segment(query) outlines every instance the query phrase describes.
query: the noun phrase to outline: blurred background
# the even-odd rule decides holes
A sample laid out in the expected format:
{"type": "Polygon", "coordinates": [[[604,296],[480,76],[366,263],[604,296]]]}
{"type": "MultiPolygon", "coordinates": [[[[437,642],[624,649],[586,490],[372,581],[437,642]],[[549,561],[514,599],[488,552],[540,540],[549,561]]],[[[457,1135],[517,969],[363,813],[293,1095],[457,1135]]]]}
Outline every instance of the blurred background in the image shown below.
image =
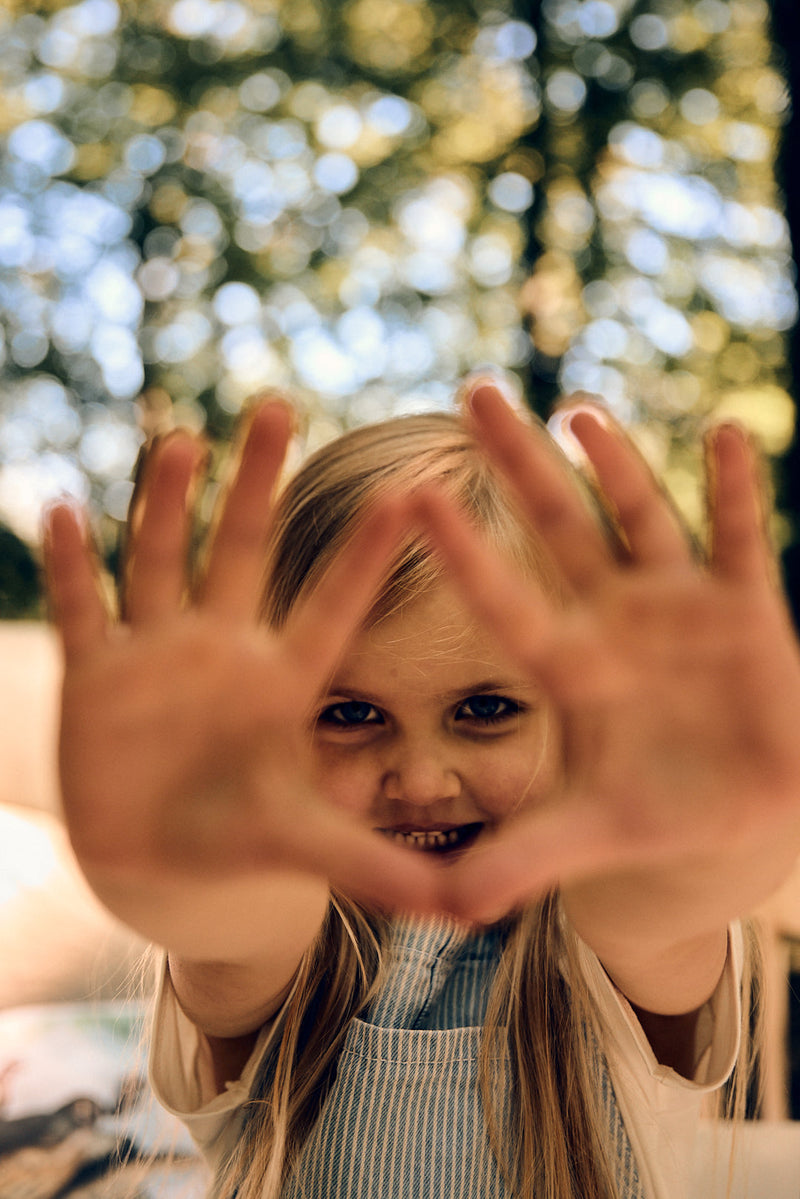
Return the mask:
{"type": "MultiPolygon", "coordinates": [[[[400,410],[449,404],[459,375],[488,363],[507,374],[535,409],[546,416],[558,394],[583,389],[598,394],[637,435],[693,525],[701,524],[697,433],[711,416],[734,416],[753,429],[774,463],[782,464],[792,444],[791,335],[797,311],[786,166],[791,165],[789,77],[799,18],[788,0],[369,0],[90,0],[26,4],[0,3],[0,322],[2,365],[0,412],[0,602],[5,616],[39,614],[37,576],[26,548],[36,545],[42,503],[65,490],[91,501],[110,555],[130,492],[130,474],[142,436],[178,421],[224,440],[248,395],[265,386],[289,387],[307,412],[307,441],[316,445],[346,426],[400,410]]],[[[784,548],[794,541],[797,497],[779,464],[777,538],[784,548]]]]}
{"type": "MultiPolygon", "coordinates": [[[[733,417],[751,429],[767,456],[778,501],[774,529],[796,613],[799,593],[800,493],[793,392],[798,304],[791,231],[800,229],[791,97],[800,67],[800,18],[795,0],[137,0],[0,0],[0,672],[0,947],[4,962],[0,1009],[113,996],[139,950],[99,911],[75,874],[58,823],[53,760],[59,656],[45,624],[38,565],[41,508],[66,492],[89,504],[100,543],[112,569],[142,440],[179,423],[205,432],[212,447],[212,477],[247,396],[262,388],[288,388],[301,405],[305,446],[312,449],[346,427],[398,412],[449,406],[460,375],[491,366],[543,418],[565,392],[592,391],[630,428],[694,530],[703,529],[702,432],[711,418],[733,417]]],[[[772,1116],[800,1115],[800,1018],[781,985],[773,1009],[772,1116]]],[[[770,914],[772,970],[780,978],[790,969],[800,928],[800,886],[770,914]]],[[[28,1112],[2,1049],[21,1045],[23,1024],[0,1022],[0,1122],[28,1112]]]]}

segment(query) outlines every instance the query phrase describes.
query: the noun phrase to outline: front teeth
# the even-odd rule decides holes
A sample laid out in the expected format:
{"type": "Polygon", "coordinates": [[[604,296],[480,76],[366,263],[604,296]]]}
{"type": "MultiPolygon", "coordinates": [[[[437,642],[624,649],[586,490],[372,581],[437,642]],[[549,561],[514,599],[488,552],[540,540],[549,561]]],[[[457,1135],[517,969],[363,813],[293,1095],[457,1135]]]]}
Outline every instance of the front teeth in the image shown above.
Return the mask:
{"type": "Polygon", "coordinates": [[[389,834],[395,841],[408,847],[420,849],[438,849],[454,845],[460,840],[461,835],[458,829],[446,831],[421,831],[405,832],[393,831],[389,834]]]}

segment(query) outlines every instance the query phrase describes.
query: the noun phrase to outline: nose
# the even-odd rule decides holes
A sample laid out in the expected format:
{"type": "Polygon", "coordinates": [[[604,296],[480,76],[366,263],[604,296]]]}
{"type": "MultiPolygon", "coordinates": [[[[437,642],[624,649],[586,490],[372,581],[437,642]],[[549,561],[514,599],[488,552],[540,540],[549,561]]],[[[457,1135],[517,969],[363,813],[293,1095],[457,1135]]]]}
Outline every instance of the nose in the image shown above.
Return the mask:
{"type": "Polygon", "coordinates": [[[384,797],[389,800],[403,802],[422,807],[433,805],[438,801],[456,798],[461,792],[461,781],[457,770],[446,754],[443,747],[426,743],[415,743],[405,741],[396,747],[392,760],[383,773],[382,786],[384,797]]]}

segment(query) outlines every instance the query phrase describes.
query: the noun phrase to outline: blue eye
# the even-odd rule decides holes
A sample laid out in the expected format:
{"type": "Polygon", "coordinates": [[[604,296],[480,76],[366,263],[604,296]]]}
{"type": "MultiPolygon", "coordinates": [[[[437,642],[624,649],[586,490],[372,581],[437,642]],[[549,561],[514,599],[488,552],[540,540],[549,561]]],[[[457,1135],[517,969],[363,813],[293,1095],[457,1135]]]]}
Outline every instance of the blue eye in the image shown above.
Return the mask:
{"type": "Polygon", "coordinates": [[[458,706],[455,719],[460,720],[470,720],[485,724],[489,724],[508,719],[519,714],[520,710],[520,705],[514,701],[501,696],[489,694],[478,694],[467,698],[458,706]]]}
{"type": "Polygon", "coordinates": [[[381,718],[377,710],[373,705],[363,701],[352,700],[338,703],[325,708],[319,716],[319,722],[340,727],[348,727],[379,723],[381,718]]]}

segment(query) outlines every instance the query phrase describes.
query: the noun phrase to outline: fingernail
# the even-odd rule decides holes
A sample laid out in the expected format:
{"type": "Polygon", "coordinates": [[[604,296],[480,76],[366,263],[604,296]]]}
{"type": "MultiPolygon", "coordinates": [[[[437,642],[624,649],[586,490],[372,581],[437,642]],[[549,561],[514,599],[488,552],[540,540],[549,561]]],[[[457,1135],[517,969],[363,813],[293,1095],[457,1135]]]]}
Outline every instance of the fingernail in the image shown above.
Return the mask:
{"type": "Polygon", "coordinates": [[[575,409],[569,410],[558,410],[552,414],[547,423],[547,429],[553,439],[568,459],[573,465],[583,466],[587,461],[587,455],[578,437],[572,427],[572,419],[575,414],[575,409]]]}
{"type": "Polygon", "coordinates": [[[45,502],[42,508],[42,523],[50,528],[53,516],[59,510],[68,510],[76,521],[84,530],[87,526],[87,517],[84,505],[75,495],[66,492],[51,498],[45,502]]]}
{"type": "Polygon", "coordinates": [[[298,427],[298,414],[295,407],[280,391],[268,389],[256,394],[248,403],[244,416],[246,422],[259,412],[267,408],[277,408],[282,410],[285,414],[291,430],[292,434],[296,434],[298,427]]]}
{"type": "Polygon", "coordinates": [[[732,438],[741,443],[753,443],[755,439],[751,431],[742,424],[734,420],[726,420],[719,423],[713,428],[712,433],[713,437],[725,437],[732,438]]]}
{"type": "Polygon", "coordinates": [[[518,412],[527,411],[524,401],[518,388],[514,388],[507,378],[487,372],[482,372],[467,377],[457,394],[456,401],[466,412],[478,414],[485,403],[496,403],[498,398],[508,407],[518,412]]]}
{"type": "Polygon", "coordinates": [[[720,448],[726,445],[735,447],[740,451],[759,452],[758,440],[748,428],[736,420],[727,419],[711,425],[705,429],[703,436],[706,458],[710,459],[720,448]]]}

